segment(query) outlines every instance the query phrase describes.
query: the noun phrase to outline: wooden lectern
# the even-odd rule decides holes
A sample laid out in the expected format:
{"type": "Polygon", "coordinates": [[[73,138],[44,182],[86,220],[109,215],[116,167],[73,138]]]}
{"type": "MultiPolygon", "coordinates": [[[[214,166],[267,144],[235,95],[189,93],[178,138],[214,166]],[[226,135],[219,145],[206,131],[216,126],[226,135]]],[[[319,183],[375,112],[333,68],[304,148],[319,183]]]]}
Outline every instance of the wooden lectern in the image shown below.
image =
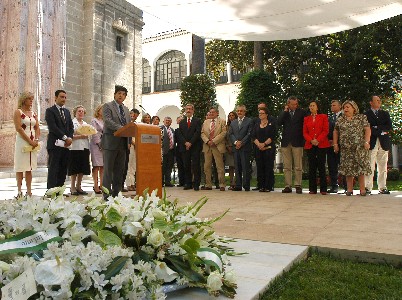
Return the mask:
{"type": "Polygon", "coordinates": [[[162,198],[162,176],[161,153],[161,131],[158,126],[139,123],[130,123],[117,130],[114,134],[115,136],[126,137],[135,137],[136,165],[136,194],[141,195],[146,188],[149,188],[149,193],[156,189],[158,190],[157,195],[162,198]]]}

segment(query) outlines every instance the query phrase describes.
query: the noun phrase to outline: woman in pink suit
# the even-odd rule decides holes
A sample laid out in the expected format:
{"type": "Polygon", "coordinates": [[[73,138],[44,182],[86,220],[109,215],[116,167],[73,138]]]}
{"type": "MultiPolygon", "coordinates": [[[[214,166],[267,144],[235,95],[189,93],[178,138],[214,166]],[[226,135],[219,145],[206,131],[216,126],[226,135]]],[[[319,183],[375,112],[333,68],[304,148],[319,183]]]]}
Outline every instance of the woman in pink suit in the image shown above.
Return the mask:
{"type": "Polygon", "coordinates": [[[103,126],[102,109],[103,105],[99,105],[95,110],[94,117],[91,122],[91,125],[97,130],[96,134],[92,135],[90,143],[90,147],[92,167],[92,174],[94,182],[94,186],[93,189],[96,194],[100,194],[102,193],[100,189],[102,185],[103,173],[103,155],[101,145],[101,140],[103,132],[103,126]]]}
{"type": "Polygon", "coordinates": [[[320,182],[320,192],[323,196],[327,194],[327,187],[325,166],[327,150],[330,146],[327,135],[329,131],[329,126],[327,114],[318,114],[318,105],[317,101],[310,101],[309,105],[310,115],[304,118],[303,129],[303,134],[305,141],[304,149],[306,149],[309,163],[309,194],[317,194],[317,168],[319,172],[320,182]]]}

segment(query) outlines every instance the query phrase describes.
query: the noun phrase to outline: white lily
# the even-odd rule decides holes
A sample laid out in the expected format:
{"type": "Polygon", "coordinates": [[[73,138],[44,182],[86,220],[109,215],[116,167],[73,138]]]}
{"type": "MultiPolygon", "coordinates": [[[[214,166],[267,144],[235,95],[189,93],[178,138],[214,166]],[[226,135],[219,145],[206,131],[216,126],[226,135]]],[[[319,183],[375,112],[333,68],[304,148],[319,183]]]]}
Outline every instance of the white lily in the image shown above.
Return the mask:
{"type": "Polygon", "coordinates": [[[155,272],[158,278],[159,279],[163,280],[165,282],[170,282],[174,280],[179,276],[177,272],[174,271],[167,266],[165,262],[156,262],[155,272]]]}
{"type": "Polygon", "coordinates": [[[74,276],[74,274],[72,266],[66,262],[61,260],[57,257],[53,260],[47,260],[39,263],[35,270],[35,274],[34,275],[35,279],[39,284],[44,285],[60,285],[66,282],[71,281],[74,276]]]}

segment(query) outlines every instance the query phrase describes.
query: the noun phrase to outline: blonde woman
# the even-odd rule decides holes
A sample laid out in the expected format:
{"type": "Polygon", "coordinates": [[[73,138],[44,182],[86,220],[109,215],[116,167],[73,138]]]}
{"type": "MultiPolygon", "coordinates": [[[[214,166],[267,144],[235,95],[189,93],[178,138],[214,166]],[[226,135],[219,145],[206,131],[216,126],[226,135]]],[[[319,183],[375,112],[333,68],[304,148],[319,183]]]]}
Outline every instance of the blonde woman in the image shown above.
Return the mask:
{"type": "Polygon", "coordinates": [[[370,175],[371,171],[369,155],[371,129],[366,116],[367,115],[359,114],[359,109],[357,105],[354,101],[348,100],[342,104],[343,113],[342,116],[337,119],[333,133],[333,142],[334,152],[338,153],[340,149],[342,154],[340,160],[339,173],[346,176],[347,188],[346,195],[349,196],[353,195],[353,180],[356,175],[358,179],[361,196],[366,196],[365,185],[365,175],[370,175]]]}
{"type": "Polygon", "coordinates": [[[91,121],[91,125],[97,130],[97,133],[91,136],[90,143],[90,148],[92,167],[92,175],[94,183],[93,189],[96,194],[102,194],[100,188],[103,184],[102,179],[103,181],[103,154],[101,144],[101,140],[103,133],[103,125],[104,127],[103,119],[103,115],[102,113],[103,103],[96,108],[94,113],[94,117],[91,121]]]}
{"type": "Polygon", "coordinates": [[[74,119],[72,120],[74,128],[73,143],[72,143],[70,160],[68,170],[68,175],[71,176],[71,188],[70,186],[71,195],[87,195],[88,193],[82,190],[81,186],[83,175],[90,175],[89,150],[89,143],[88,136],[77,133],[77,130],[80,125],[85,125],[87,124],[83,119],[86,113],[85,108],[81,105],[77,105],[73,110],[74,119]]]}
{"type": "Polygon", "coordinates": [[[24,173],[25,171],[25,178],[27,191],[26,194],[31,197],[32,193],[31,189],[32,177],[32,170],[36,170],[37,166],[37,152],[28,150],[34,150],[38,145],[40,134],[39,124],[37,115],[32,109],[34,95],[29,92],[23,92],[19,98],[18,103],[18,108],[14,114],[14,123],[17,134],[16,135],[16,139],[14,157],[14,167],[16,174],[18,192],[18,196],[22,196],[22,182],[24,173]]]}

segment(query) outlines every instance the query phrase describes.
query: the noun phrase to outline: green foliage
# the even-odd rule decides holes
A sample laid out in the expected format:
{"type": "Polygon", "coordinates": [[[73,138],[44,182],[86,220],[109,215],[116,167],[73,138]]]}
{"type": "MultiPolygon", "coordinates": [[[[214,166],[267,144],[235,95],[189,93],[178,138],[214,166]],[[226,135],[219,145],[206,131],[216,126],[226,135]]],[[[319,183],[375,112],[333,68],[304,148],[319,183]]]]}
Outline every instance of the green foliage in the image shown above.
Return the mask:
{"type": "Polygon", "coordinates": [[[398,169],[394,168],[387,170],[387,180],[392,181],[398,181],[400,177],[400,173],[398,169]]]}
{"type": "Polygon", "coordinates": [[[323,254],[314,254],[305,261],[302,261],[280,277],[274,280],[268,289],[260,299],[327,299],[399,299],[402,292],[402,270],[384,265],[377,265],[336,259],[323,254]]]}
{"type": "Polygon", "coordinates": [[[209,76],[205,74],[198,74],[185,77],[182,82],[180,88],[181,93],[180,94],[181,104],[184,109],[186,104],[191,103],[194,105],[195,109],[194,115],[204,121],[206,115],[209,110],[211,106],[215,106],[217,103],[216,98],[215,81],[209,76]]]}
{"type": "MultiPolygon", "coordinates": [[[[329,111],[330,101],[334,99],[344,100],[349,99],[355,100],[362,111],[368,108],[368,101],[373,94],[389,97],[392,91],[390,87],[396,78],[400,78],[402,59],[402,51],[400,51],[400,38],[402,34],[402,14],[390,19],[342,32],[329,35],[297,40],[263,42],[263,53],[265,70],[275,74],[281,89],[280,93],[275,96],[275,101],[280,103],[290,95],[297,95],[302,105],[309,100],[320,100],[322,112],[329,111]]],[[[226,62],[230,62],[235,69],[243,71],[253,67],[253,42],[225,41],[212,40],[206,46],[207,71],[214,74],[224,69],[226,62]]]]}
{"type": "Polygon", "coordinates": [[[275,75],[266,71],[262,70],[256,70],[245,74],[241,79],[240,88],[240,92],[238,96],[237,104],[245,105],[248,109],[248,117],[257,117],[258,113],[256,109],[258,103],[262,102],[266,103],[271,114],[276,115],[279,111],[280,107],[279,103],[275,99],[275,95],[278,95],[279,91],[280,91],[279,86],[277,83],[275,75]]]}
{"type": "Polygon", "coordinates": [[[393,128],[390,132],[391,141],[395,144],[402,144],[402,90],[395,90],[393,97],[386,98],[383,102],[383,109],[389,112],[392,122],[393,128]]]}

